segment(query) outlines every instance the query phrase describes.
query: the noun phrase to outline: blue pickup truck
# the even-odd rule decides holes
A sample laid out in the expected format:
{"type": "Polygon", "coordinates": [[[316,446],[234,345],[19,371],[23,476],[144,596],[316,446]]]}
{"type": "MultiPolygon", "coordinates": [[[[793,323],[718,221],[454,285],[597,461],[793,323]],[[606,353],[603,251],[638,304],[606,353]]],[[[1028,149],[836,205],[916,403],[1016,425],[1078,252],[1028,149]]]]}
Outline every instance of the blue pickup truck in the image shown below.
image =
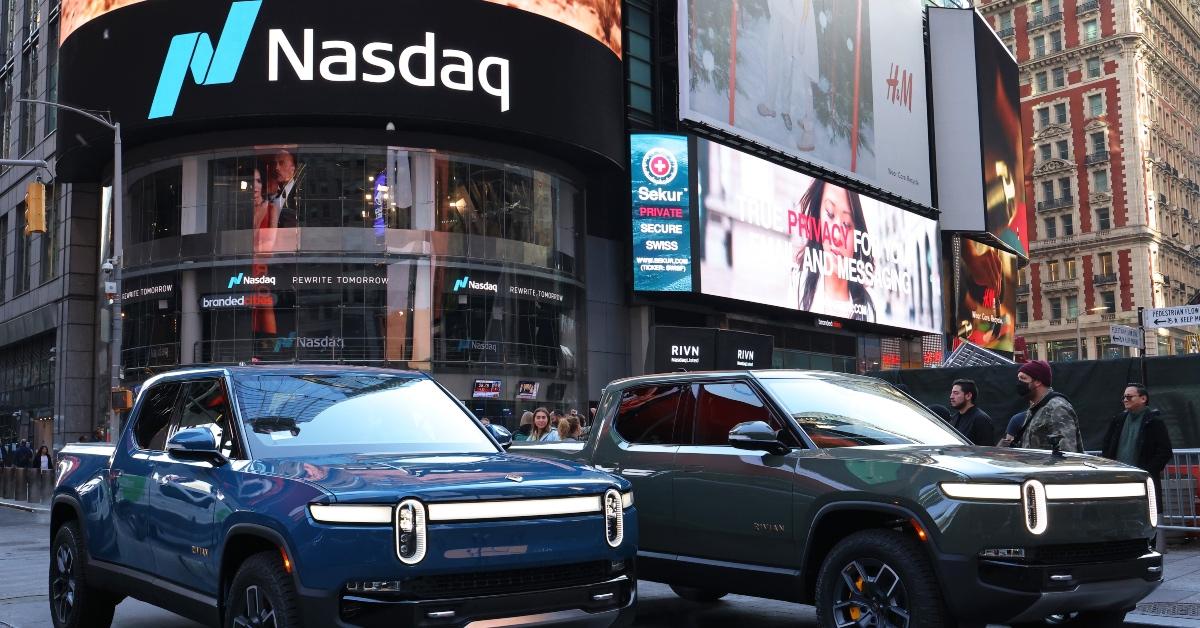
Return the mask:
{"type": "Polygon", "coordinates": [[[508,454],[505,433],[483,426],[439,384],[421,373],[341,367],[241,367],[192,369],[162,375],[146,382],[116,445],[68,445],[61,458],[51,518],[50,607],[56,628],[110,626],[116,604],[128,595],[213,626],[290,628],[296,626],[626,625],[631,621],[636,595],[634,564],[637,530],[630,483],[584,465],[508,454]]]}

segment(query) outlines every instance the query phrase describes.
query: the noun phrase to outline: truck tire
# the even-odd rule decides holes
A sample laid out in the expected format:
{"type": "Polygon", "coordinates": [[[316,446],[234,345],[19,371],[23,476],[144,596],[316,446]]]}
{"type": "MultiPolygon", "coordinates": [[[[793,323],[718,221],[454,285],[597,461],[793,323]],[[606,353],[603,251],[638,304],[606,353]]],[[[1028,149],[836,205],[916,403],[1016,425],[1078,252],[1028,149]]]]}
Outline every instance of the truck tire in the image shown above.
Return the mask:
{"type": "Polygon", "coordinates": [[[225,627],[282,628],[296,628],[301,626],[297,597],[291,576],[285,569],[279,553],[269,551],[258,553],[246,559],[236,572],[226,599],[225,618],[225,627]]]}
{"type": "Polygon", "coordinates": [[[675,585],[670,585],[671,590],[679,597],[685,600],[701,603],[713,603],[728,595],[728,592],[704,588],[699,588],[675,585]]]}
{"type": "Polygon", "coordinates": [[[835,545],[823,562],[818,575],[815,594],[818,623],[822,628],[834,628],[856,622],[860,625],[887,625],[902,628],[947,628],[955,625],[947,614],[934,571],[927,556],[917,542],[902,533],[890,530],[867,530],[852,534],[835,545]]]}
{"type": "Polygon", "coordinates": [[[49,599],[52,622],[55,628],[110,628],[119,597],[89,585],[86,579],[87,552],[77,521],[69,521],[58,529],[51,546],[49,574],[49,599]]]}

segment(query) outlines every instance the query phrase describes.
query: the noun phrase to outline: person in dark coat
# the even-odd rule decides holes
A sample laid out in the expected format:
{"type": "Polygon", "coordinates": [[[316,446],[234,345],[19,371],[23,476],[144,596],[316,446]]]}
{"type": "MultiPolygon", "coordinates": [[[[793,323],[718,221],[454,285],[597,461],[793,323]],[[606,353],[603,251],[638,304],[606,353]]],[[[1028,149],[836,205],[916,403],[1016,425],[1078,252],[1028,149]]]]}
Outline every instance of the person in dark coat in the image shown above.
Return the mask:
{"type": "Polygon", "coordinates": [[[991,418],[976,405],[977,399],[977,388],[974,380],[960,379],[953,382],[950,397],[950,408],[955,411],[951,425],[976,446],[994,446],[996,442],[994,428],[991,418]]]}
{"type": "Polygon", "coordinates": [[[22,440],[16,450],[14,456],[14,463],[16,467],[27,468],[31,466],[33,459],[33,451],[29,446],[27,441],[22,440]]]}
{"type": "Polygon", "coordinates": [[[1125,411],[1113,418],[1105,437],[1102,453],[1104,457],[1119,461],[1142,469],[1150,473],[1154,481],[1156,493],[1161,505],[1161,474],[1174,455],[1168,432],[1158,410],[1148,407],[1149,395],[1145,386],[1132,382],[1125,389],[1122,400],[1125,411]]]}

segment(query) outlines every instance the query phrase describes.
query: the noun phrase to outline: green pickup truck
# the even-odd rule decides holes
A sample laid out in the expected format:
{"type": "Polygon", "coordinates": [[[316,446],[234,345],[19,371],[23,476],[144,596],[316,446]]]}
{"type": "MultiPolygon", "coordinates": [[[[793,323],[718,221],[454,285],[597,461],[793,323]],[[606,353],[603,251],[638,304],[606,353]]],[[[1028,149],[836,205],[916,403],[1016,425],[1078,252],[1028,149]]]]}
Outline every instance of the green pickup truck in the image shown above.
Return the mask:
{"type": "Polygon", "coordinates": [[[520,453],[581,460],[631,481],[640,519],[639,577],[669,584],[682,598],[713,602],[729,592],[816,605],[821,626],[951,627],[992,623],[1041,625],[1049,616],[1056,623],[1094,628],[1120,625],[1126,613],[1161,583],[1163,558],[1153,550],[1157,509],[1151,478],[1143,471],[1098,457],[1043,451],[975,447],[916,402],[881,380],[841,374],[792,371],[657,374],[614,381],[606,388],[587,442],[514,443],[520,453]]]}

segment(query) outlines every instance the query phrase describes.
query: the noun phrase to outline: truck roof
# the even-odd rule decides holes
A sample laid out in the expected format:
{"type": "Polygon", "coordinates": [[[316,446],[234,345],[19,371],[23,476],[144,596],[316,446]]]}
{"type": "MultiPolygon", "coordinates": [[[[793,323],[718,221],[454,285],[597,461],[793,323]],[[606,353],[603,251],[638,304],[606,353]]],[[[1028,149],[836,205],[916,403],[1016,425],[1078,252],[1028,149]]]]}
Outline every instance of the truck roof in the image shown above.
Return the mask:
{"type": "Polygon", "coordinates": [[[825,371],[790,369],[758,369],[752,370],[701,371],[673,372],[641,375],[615,380],[607,386],[620,388],[643,383],[668,382],[681,382],[719,378],[742,377],[750,377],[758,379],[817,379],[829,381],[839,381],[869,380],[875,382],[882,382],[882,380],[861,375],[825,371]]]}
{"type": "Polygon", "coordinates": [[[334,375],[357,374],[386,374],[428,377],[426,373],[420,371],[344,365],[324,365],[300,364],[298,365],[193,365],[173,370],[157,375],[146,382],[164,380],[201,375],[228,375],[235,378],[241,376],[288,375],[334,375]]]}

